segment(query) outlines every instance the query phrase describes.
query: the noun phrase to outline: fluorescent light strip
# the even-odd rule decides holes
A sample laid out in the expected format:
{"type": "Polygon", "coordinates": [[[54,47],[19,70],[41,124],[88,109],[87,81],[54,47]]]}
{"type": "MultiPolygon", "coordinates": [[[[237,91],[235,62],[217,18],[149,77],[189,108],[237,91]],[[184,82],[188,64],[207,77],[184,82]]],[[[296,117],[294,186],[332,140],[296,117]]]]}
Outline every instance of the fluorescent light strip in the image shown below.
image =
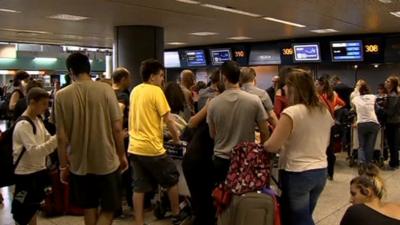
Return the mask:
{"type": "Polygon", "coordinates": [[[211,32],[193,32],[195,33],[190,33],[191,35],[200,36],[209,36],[216,35],[219,33],[211,32]]]}
{"type": "Polygon", "coordinates": [[[264,17],[263,19],[275,22],[289,25],[297,27],[301,27],[302,28],[307,27],[304,25],[295,23],[287,21],[274,18],[270,17],[264,17]]]}
{"type": "Polygon", "coordinates": [[[53,63],[57,61],[58,60],[57,58],[43,57],[36,57],[32,60],[39,63],[53,63]]]}
{"type": "Polygon", "coordinates": [[[21,11],[11,10],[13,9],[8,9],[0,8],[0,12],[13,13],[21,13],[21,11]]]}
{"type": "Polygon", "coordinates": [[[88,19],[88,17],[72,15],[68,14],[59,14],[55,15],[49,16],[46,18],[54,19],[70,21],[79,21],[88,19]]]}
{"type": "Polygon", "coordinates": [[[0,63],[8,63],[12,62],[16,60],[16,58],[7,58],[3,57],[5,58],[1,57],[0,58],[0,63]]]}
{"type": "Polygon", "coordinates": [[[0,30],[7,31],[15,32],[30,33],[45,34],[50,34],[50,32],[44,31],[28,30],[15,29],[7,28],[0,28],[0,30]]]}
{"type": "Polygon", "coordinates": [[[40,71],[25,71],[29,74],[32,75],[40,75],[43,73],[40,71]]]}
{"type": "Polygon", "coordinates": [[[392,0],[378,0],[382,3],[387,4],[392,3],[392,0]]]}
{"type": "Polygon", "coordinates": [[[234,37],[230,37],[227,39],[234,40],[247,40],[252,39],[254,38],[243,36],[238,36],[234,37]]]}
{"type": "Polygon", "coordinates": [[[261,15],[244,11],[230,8],[225,7],[211,4],[202,4],[201,6],[214,9],[217,10],[229,12],[242,15],[253,17],[261,17],[261,15]]]}
{"type": "Polygon", "coordinates": [[[397,17],[400,17],[400,11],[396,11],[398,12],[391,12],[389,13],[397,17]]]}
{"type": "Polygon", "coordinates": [[[166,44],[171,45],[183,45],[187,43],[182,42],[169,42],[166,44]]]}
{"type": "Polygon", "coordinates": [[[333,29],[319,29],[315,30],[310,30],[310,32],[319,33],[333,33],[338,32],[337,30],[333,29]]]}
{"type": "Polygon", "coordinates": [[[189,4],[200,4],[200,2],[199,1],[189,0],[175,0],[178,2],[189,4]]]}

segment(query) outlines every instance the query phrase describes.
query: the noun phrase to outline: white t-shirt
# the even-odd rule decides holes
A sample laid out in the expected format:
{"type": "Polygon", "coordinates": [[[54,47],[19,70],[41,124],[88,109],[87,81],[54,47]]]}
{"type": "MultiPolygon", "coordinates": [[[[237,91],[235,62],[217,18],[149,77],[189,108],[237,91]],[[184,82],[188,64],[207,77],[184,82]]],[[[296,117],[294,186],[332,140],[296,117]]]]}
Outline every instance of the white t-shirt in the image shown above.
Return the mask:
{"type": "Polygon", "coordinates": [[[352,101],[352,102],[355,107],[357,114],[357,124],[360,123],[364,123],[371,122],[379,124],[376,114],[375,110],[376,96],[371,94],[367,94],[367,95],[356,96],[352,101]]]}
{"type": "Polygon", "coordinates": [[[327,163],[326,150],[330,140],[330,131],[334,121],[328,110],[324,108],[322,111],[315,109],[312,111],[308,110],[306,106],[302,104],[296,104],[298,105],[291,106],[285,109],[282,113],[288,116],[292,119],[293,123],[292,131],[288,139],[282,148],[280,155],[280,168],[292,172],[301,172],[309,170],[327,168],[327,163]]]}
{"type": "Polygon", "coordinates": [[[14,130],[13,135],[13,152],[14,164],[21,153],[24,146],[26,151],[22,157],[16,169],[15,173],[23,175],[24,174],[29,174],[40,171],[46,169],[46,157],[50,154],[56,149],[57,145],[57,141],[56,136],[50,136],[43,123],[37,118],[33,121],[36,128],[36,136],[33,132],[33,129],[31,124],[27,121],[23,120],[17,123],[14,130]]]}

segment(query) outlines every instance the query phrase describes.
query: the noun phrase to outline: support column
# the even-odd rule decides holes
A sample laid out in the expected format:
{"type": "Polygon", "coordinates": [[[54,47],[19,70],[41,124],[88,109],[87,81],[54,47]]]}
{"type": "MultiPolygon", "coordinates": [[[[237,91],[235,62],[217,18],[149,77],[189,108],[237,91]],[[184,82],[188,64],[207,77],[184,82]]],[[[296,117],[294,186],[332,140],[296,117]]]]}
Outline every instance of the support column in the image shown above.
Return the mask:
{"type": "Polygon", "coordinates": [[[164,31],[162,27],[148,26],[118,26],[114,28],[114,44],[113,46],[114,68],[121,67],[125,67],[131,72],[132,76],[133,86],[139,85],[142,81],[140,73],[140,64],[143,60],[151,58],[158,60],[159,62],[163,64],[164,38],[164,31]]]}
{"type": "Polygon", "coordinates": [[[106,69],[105,74],[106,72],[106,78],[109,79],[111,78],[112,70],[113,72],[113,67],[112,56],[110,55],[106,55],[105,58],[105,63],[106,69]]]}

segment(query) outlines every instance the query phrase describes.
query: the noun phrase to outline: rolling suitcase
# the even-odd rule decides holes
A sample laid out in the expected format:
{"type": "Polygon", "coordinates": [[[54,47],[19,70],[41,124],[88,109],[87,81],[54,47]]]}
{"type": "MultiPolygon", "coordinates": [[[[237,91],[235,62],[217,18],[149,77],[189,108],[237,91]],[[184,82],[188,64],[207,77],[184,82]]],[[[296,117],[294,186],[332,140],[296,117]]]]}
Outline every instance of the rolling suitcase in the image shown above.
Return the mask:
{"type": "Polygon", "coordinates": [[[269,195],[259,192],[251,192],[239,196],[237,195],[232,196],[231,202],[229,206],[219,215],[218,220],[218,225],[274,225],[276,214],[274,198],[269,195]]]}

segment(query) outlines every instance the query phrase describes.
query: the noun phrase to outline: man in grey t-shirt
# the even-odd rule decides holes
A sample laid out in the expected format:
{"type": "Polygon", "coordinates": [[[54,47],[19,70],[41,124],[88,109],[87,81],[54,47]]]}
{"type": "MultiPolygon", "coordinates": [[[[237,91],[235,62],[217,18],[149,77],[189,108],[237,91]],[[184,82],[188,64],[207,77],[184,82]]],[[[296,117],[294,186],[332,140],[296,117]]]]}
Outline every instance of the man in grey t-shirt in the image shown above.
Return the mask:
{"type": "Polygon", "coordinates": [[[273,104],[271,100],[271,99],[266,91],[257,87],[256,87],[255,83],[256,73],[254,69],[249,67],[243,67],[241,70],[240,78],[241,88],[242,90],[254,95],[258,96],[262,102],[266,112],[269,116],[268,121],[271,125],[275,127],[277,123],[277,118],[273,110],[273,104]]]}
{"type": "Polygon", "coordinates": [[[232,150],[235,145],[244,142],[254,142],[256,125],[258,125],[262,144],[266,140],[268,133],[266,120],[268,118],[261,101],[257,96],[242,91],[239,86],[240,68],[236,62],[232,61],[228,61],[221,65],[221,72],[226,90],[221,94],[210,101],[207,113],[207,122],[209,126],[211,136],[214,140],[214,155],[215,181],[218,183],[224,180],[228,171],[230,163],[229,159],[232,150]]]}

